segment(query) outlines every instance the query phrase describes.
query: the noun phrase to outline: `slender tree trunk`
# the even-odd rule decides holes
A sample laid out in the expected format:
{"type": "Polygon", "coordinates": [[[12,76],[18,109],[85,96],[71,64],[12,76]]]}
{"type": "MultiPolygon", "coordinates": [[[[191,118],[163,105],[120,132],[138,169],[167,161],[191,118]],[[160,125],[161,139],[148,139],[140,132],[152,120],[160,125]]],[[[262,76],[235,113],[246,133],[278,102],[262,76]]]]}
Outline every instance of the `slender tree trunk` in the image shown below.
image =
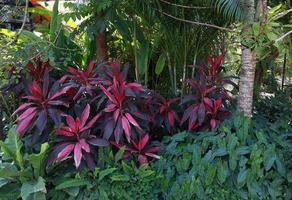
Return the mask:
{"type": "MultiPolygon", "coordinates": [[[[239,87],[238,106],[238,110],[244,112],[245,115],[251,117],[252,115],[253,94],[254,84],[255,71],[256,63],[256,55],[254,50],[244,45],[244,41],[242,41],[242,50],[241,61],[240,78],[239,87]]],[[[247,14],[249,18],[247,24],[245,24],[242,31],[246,33],[252,32],[251,28],[252,29],[251,25],[254,21],[255,15],[255,4],[254,0],[247,0],[246,2],[245,0],[247,14]]]]}
{"type": "Polygon", "coordinates": [[[105,31],[103,32],[97,33],[96,36],[96,58],[98,62],[103,62],[107,60],[108,56],[108,50],[106,38],[106,33],[105,31]]]}
{"type": "MultiPolygon", "coordinates": [[[[106,37],[106,31],[105,29],[103,30],[98,30],[95,35],[96,51],[96,56],[97,62],[103,62],[107,60],[108,58],[108,49],[106,37]]],[[[102,12],[95,14],[97,19],[103,19],[104,17],[104,13],[102,12]]]]}
{"type": "Polygon", "coordinates": [[[166,54],[167,57],[168,67],[170,79],[171,84],[172,94],[175,94],[174,81],[172,69],[170,56],[168,52],[166,54]]]}

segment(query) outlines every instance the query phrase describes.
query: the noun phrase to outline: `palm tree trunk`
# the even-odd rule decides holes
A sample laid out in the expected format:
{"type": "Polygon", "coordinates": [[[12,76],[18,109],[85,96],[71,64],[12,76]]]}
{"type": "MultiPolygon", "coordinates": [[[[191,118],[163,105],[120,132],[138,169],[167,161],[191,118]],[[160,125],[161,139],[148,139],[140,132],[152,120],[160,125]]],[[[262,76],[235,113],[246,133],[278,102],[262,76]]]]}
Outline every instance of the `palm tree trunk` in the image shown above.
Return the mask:
{"type": "MultiPolygon", "coordinates": [[[[244,45],[242,45],[241,63],[240,76],[239,88],[238,105],[238,110],[242,112],[247,116],[251,117],[252,115],[253,94],[254,84],[255,71],[256,63],[256,55],[254,50],[244,45]]],[[[255,15],[255,4],[254,0],[248,0],[245,5],[246,5],[247,16],[249,17],[247,24],[245,24],[242,31],[246,33],[253,31],[251,25],[254,21],[255,15]]],[[[246,41],[242,41],[243,44],[246,41]]]]}

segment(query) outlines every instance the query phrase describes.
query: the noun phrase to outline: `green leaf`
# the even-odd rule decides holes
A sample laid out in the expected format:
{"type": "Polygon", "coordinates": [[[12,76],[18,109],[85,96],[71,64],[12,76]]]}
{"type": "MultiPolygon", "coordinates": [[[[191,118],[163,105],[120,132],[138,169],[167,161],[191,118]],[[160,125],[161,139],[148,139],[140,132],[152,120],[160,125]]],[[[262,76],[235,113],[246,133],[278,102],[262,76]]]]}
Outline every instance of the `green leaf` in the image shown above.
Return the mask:
{"type": "Polygon", "coordinates": [[[162,72],[165,66],[166,56],[163,54],[162,53],[159,57],[159,58],[156,64],[155,71],[156,75],[160,75],[162,72]]]}
{"type": "Polygon", "coordinates": [[[266,171],[270,170],[274,163],[276,159],[275,146],[271,146],[273,147],[270,147],[265,151],[263,156],[264,162],[264,166],[266,171]]]}
{"type": "Polygon", "coordinates": [[[146,69],[148,68],[148,63],[150,51],[148,42],[144,42],[144,44],[143,42],[138,50],[138,66],[139,74],[142,75],[146,73],[146,69]]]}
{"type": "Polygon", "coordinates": [[[116,168],[107,168],[109,169],[102,170],[99,174],[99,181],[100,181],[106,176],[112,173],[116,170],[118,169],[116,168]]]}
{"type": "MultiPolygon", "coordinates": [[[[33,199],[32,196],[34,194],[39,192],[44,193],[48,192],[46,191],[45,182],[43,178],[41,177],[39,177],[37,181],[32,181],[26,182],[22,185],[21,190],[21,196],[23,200],[29,200],[33,199]]],[[[42,197],[41,195],[37,194],[38,197],[42,197]]],[[[46,199],[44,198],[43,198],[41,199],[46,199]]]]}
{"type": "Polygon", "coordinates": [[[20,175],[20,173],[17,169],[12,166],[7,166],[4,168],[0,168],[0,176],[1,178],[16,177],[20,175]]]}
{"type": "Polygon", "coordinates": [[[30,154],[28,158],[34,170],[35,177],[42,176],[44,175],[44,171],[45,167],[44,164],[46,157],[47,151],[49,147],[49,144],[47,143],[45,143],[41,145],[41,149],[40,153],[36,154],[30,154]]]}
{"type": "Polygon", "coordinates": [[[292,180],[292,170],[290,170],[287,175],[287,179],[289,183],[290,182],[291,184],[292,180]]]}
{"type": "Polygon", "coordinates": [[[55,38],[57,35],[57,33],[60,27],[59,28],[58,22],[62,23],[58,19],[59,17],[58,16],[59,10],[58,12],[59,6],[59,0],[55,0],[53,8],[53,12],[50,24],[50,41],[53,42],[54,42],[55,38]]]}
{"type": "Polygon", "coordinates": [[[16,131],[16,126],[13,126],[8,132],[7,138],[5,139],[4,144],[1,140],[0,143],[1,149],[4,153],[6,157],[14,160],[20,168],[20,169],[24,169],[24,163],[23,158],[21,154],[21,149],[23,145],[23,144],[20,139],[18,134],[16,131]]]}
{"type": "Polygon", "coordinates": [[[81,186],[90,185],[90,182],[88,180],[80,179],[70,179],[72,180],[68,180],[62,183],[57,186],[56,185],[56,190],[61,190],[67,188],[76,187],[81,186]]]}
{"type": "Polygon", "coordinates": [[[119,174],[121,175],[115,175],[111,176],[111,180],[114,181],[129,181],[130,179],[131,178],[127,175],[119,174]]]}
{"type": "Polygon", "coordinates": [[[228,174],[228,165],[226,161],[221,162],[223,161],[219,162],[217,173],[217,175],[218,179],[221,184],[225,182],[227,178],[228,174]]]}
{"type": "Polygon", "coordinates": [[[123,148],[122,146],[116,154],[115,157],[115,162],[117,162],[122,159],[123,155],[124,155],[125,147],[124,145],[123,148]]]}
{"type": "Polygon", "coordinates": [[[237,183],[239,187],[242,187],[246,182],[247,177],[249,172],[249,169],[244,169],[246,170],[241,170],[238,175],[237,178],[237,183]]]}
{"type": "Polygon", "coordinates": [[[63,190],[68,194],[73,197],[75,197],[79,194],[80,188],[79,186],[75,186],[77,187],[64,188],[63,190]]]}
{"type": "Polygon", "coordinates": [[[216,176],[216,166],[212,165],[213,164],[208,164],[208,165],[205,172],[206,173],[205,182],[207,186],[212,184],[213,181],[215,176],[216,176]]]}
{"type": "Polygon", "coordinates": [[[4,178],[0,178],[0,188],[9,183],[11,181],[8,179],[4,178]]]}

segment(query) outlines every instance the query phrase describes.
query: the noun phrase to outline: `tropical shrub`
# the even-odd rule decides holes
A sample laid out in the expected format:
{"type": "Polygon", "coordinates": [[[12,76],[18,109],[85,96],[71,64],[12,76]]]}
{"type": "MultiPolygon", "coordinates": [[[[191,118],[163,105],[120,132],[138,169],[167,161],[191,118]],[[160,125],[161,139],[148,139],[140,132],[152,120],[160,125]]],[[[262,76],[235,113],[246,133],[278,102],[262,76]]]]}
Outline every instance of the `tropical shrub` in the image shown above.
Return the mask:
{"type": "Polygon", "coordinates": [[[160,160],[154,163],[157,170],[165,176],[161,184],[164,199],[267,199],[291,199],[291,168],[289,169],[283,158],[284,151],[263,132],[249,127],[249,120],[240,115],[235,115],[233,119],[225,123],[217,129],[211,132],[202,132],[194,135],[184,132],[165,139],[165,152],[160,160]]]}
{"type": "Polygon", "coordinates": [[[228,83],[232,83],[234,85],[228,77],[221,77],[220,71],[222,70],[221,66],[221,62],[223,58],[223,54],[222,54],[213,60],[209,55],[208,59],[209,63],[210,63],[208,67],[197,66],[193,66],[197,73],[195,77],[191,79],[187,80],[187,82],[191,87],[194,93],[190,95],[184,96],[181,103],[187,106],[183,114],[180,124],[182,125],[188,120],[188,130],[196,130],[205,129],[209,127],[213,129],[225,119],[231,115],[230,111],[227,108],[228,104],[230,100],[227,89],[225,89],[224,84],[228,83]]]}

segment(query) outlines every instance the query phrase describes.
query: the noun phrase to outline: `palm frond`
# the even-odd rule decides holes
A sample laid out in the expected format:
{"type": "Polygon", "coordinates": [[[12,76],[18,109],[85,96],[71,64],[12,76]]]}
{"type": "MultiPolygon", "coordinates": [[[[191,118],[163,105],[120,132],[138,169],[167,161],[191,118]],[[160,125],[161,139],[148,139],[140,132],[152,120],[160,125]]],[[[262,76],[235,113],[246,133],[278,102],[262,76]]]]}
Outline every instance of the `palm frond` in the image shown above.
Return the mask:
{"type": "Polygon", "coordinates": [[[217,11],[218,13],[222,13],[226,19],[227,20],[231,21],[235,20],[240,21],[245,21],[247,17],[246,7],[245,2],[244,0],[207,0],[210,6],[214,7],[217,11]]]}

